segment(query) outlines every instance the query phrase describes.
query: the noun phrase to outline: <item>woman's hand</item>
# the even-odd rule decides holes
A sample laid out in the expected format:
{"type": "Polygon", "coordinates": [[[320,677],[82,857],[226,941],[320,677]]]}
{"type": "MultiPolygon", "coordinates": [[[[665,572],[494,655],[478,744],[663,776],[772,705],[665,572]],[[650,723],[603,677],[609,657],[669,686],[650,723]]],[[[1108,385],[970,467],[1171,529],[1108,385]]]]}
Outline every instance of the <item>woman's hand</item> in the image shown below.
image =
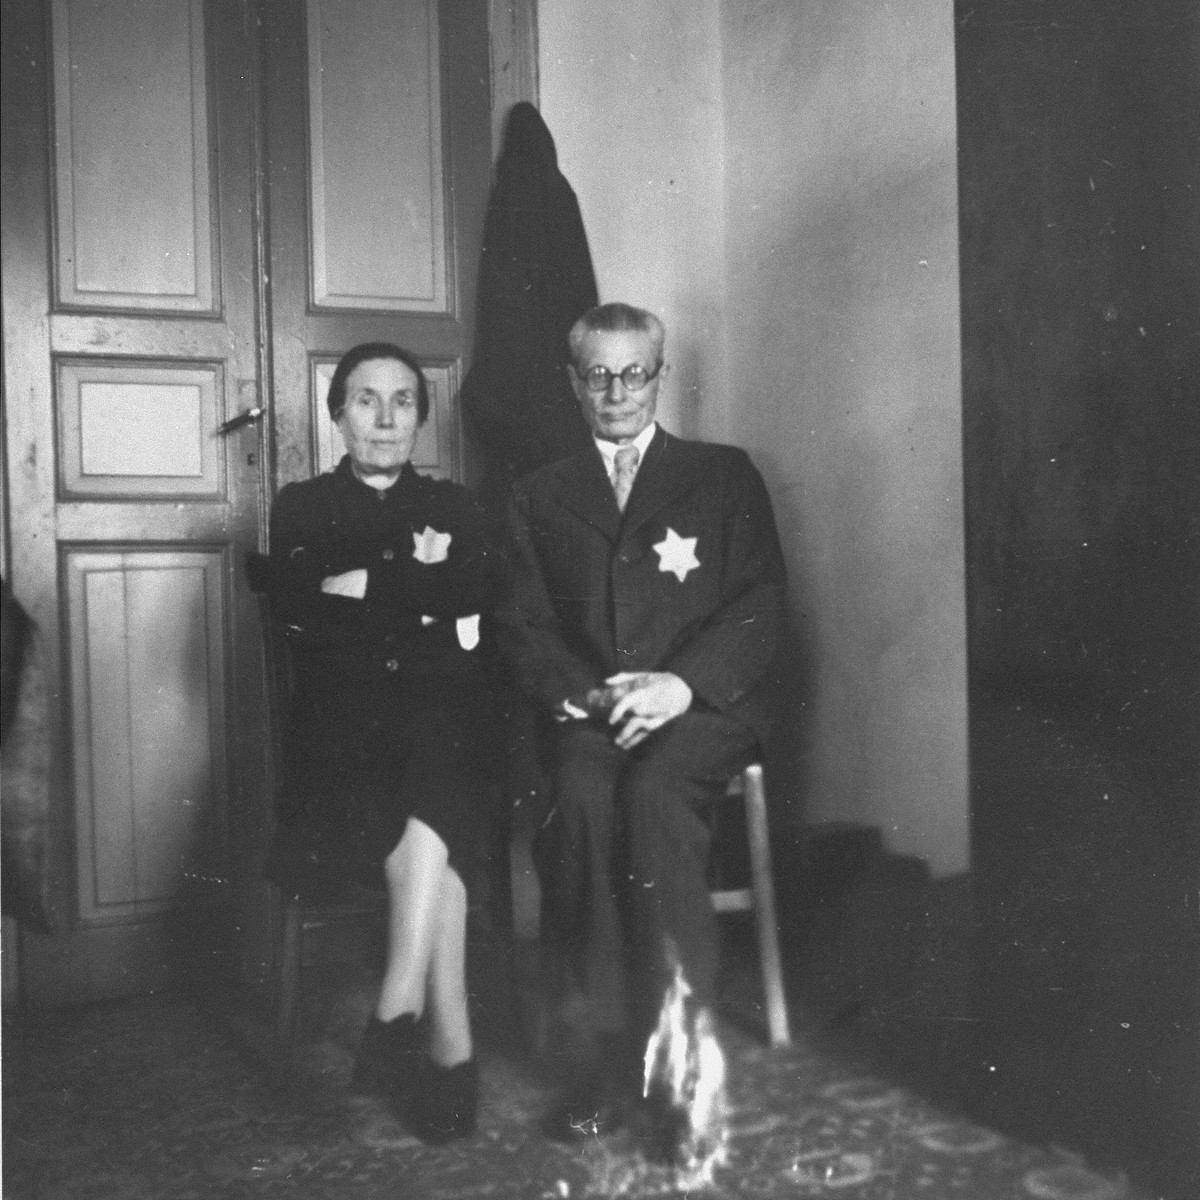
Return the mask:
{"type": "Polygon", "coordinates": [[[321,592],[357,599],[364,599],[367,583],[367,571],[365,567],[322,578],[321,585],[321,592]]]}

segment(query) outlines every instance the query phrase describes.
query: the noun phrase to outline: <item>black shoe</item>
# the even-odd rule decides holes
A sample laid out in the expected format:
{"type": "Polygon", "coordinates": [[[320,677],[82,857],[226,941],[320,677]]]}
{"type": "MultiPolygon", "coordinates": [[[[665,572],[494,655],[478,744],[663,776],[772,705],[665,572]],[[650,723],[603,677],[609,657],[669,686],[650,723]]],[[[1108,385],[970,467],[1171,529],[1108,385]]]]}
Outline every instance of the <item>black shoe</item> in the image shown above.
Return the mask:
{"type": "Polygon", "coordinates": [[[668,1165],[679,1161],[678,1155],[685,1145],[690,1129],[688,1113],[674,1102],[667,1089],[658,1082],[651,1087],[648,1095],[640,1107],[638,1120],[634,1130],[634,1139],[646,1161],[668,1165]]]}
{"type": "Polygon", "coordinates": [[[404,1106],[419,1083],[424,1056],[423,1038],[415,1015],[407,1012],[385,1023],[372,1013],[362,1037],[349,1088],[352,1095],[383,1098],[404,1106]]]}
{"type": "Polygon", "coordinates": [[[477,1117],[479,1081],[477,1061],[473,1058],[449,1068],[439,1066],[431,1061],[426,1063],[419,1108],[415,1115],[416,1133],[427,1143],[439,1145],[475,1132],[477,1117]]]}

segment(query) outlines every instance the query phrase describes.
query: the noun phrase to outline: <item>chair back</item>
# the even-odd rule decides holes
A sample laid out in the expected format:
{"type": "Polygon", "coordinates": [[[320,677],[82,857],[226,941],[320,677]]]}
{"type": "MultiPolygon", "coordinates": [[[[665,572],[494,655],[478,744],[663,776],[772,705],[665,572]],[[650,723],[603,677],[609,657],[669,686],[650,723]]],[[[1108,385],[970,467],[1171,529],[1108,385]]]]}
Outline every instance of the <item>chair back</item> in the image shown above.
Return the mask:
{"type": "Polygon", "coordinates": [[[246,562],[247,580],[257,599],[263,648],[267,691],[268,721],[272,755],[272,768],[276,770],[282,761],[286,728],[295,686],[295,668],[289,643],[281,623],[275,614],[269,589],[270,577],[270,559],[259,552],[250,552],[246,562]]]}

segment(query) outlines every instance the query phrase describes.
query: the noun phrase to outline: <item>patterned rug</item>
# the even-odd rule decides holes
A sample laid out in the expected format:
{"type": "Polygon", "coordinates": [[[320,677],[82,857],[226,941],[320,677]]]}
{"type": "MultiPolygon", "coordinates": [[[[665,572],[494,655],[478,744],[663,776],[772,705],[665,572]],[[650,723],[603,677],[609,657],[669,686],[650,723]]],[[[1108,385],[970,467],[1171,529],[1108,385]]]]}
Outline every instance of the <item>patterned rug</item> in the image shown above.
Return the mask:
{"type": "MultiPolygon", "coordinates": [[[[335,1033],[308,1044],[288,1070],[269,1069],[230,999],[200,1004],[177,996],[101,1005],[64,1014],[6,1019],[4,1034],[4,1195],[12,1200],[99,1200],[132,1197],[195,1200],[223,1197],[452,1200],[479,1197],[543,1200],[684,1195],[670,1167],[648,1165],[620,1135],[563,1148],[546,1140],[537,1128],[550,1094],[521,1056],[495,1048],[482,1051],[483,1090],[480,1129],[473,1137],[446,1148],[428,1148],[409,1136],[381,1105],[344,1098],[353,1040],[335,1033]]],[[[1096,1170],[1065,1150],[1018,1143],[939,1109],[800,1035],[794,1048],[776,1053],[730,1021],[720,1030],[729,1060],[731,1116],[728,1160],[696,1197],[821,1197],[848,1200],[941,1200],[1149,1200],[1120,1175],[1096,1170]]]]}

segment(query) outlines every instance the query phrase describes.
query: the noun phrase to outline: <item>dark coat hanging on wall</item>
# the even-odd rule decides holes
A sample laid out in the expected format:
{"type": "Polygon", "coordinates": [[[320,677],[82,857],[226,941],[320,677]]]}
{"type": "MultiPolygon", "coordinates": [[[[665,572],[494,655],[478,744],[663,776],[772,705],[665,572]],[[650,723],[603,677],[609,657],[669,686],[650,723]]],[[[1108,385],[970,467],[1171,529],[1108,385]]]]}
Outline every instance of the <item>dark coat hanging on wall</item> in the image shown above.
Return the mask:
{"type": "Polygon", "coordinates": [[[553,137],[535,106],[521,101],[510,111],[486,218],[479,281],[479,307],[475,360],[461,391],[463,411],[484,458],[480,497],[493,511],[503,505],[512,480],[587,446],[589,435],[566,376],[567,334],[575,320],[598,301],[594,272],[579,206],[571,186],[558,169],[553,137]]]}

